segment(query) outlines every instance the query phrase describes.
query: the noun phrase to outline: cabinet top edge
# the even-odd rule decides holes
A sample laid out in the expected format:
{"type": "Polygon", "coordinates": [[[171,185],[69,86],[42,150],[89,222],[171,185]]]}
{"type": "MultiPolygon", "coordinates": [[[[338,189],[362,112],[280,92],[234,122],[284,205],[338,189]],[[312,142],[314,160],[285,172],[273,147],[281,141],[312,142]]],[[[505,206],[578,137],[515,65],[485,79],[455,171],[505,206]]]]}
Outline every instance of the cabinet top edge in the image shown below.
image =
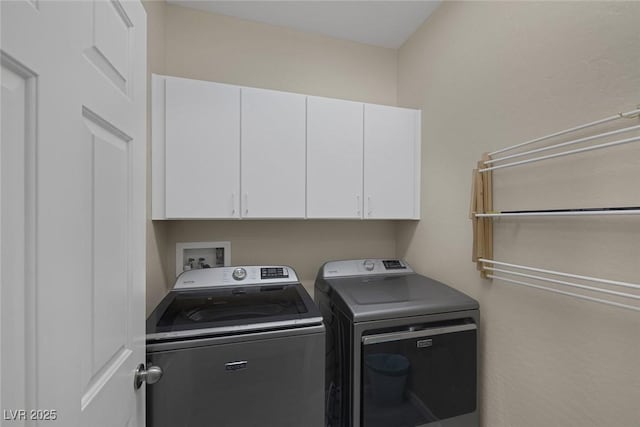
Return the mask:
{"type": "Polygon", "coordinates": [[[167,78],[201,82],[206,83],[210,83],[232,87],[242,89],[261,90],[275,92],[286,93],[296,95],[301,95],[310,98],[332,100],[336,100],[372,106],[391,107],[405,110],[421,112],[421,109],[400,106],[396,105],[382,104],[374,103],[343,98],[339,98],[295,92],[283,90],[250,86],[206,80],[175,76],[163,74],[151,73],[152,78],[153,80],[160,79],[167,79],[167,78]]]}

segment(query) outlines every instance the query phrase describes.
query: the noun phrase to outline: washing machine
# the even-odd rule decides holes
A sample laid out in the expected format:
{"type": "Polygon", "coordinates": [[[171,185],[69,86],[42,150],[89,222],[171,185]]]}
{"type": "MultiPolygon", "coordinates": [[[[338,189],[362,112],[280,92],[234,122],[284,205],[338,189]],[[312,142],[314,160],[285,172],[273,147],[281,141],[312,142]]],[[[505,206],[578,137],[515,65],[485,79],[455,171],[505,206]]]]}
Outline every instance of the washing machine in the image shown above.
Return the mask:
{"type": "Polygon", "coordinates": [[[147,365],[155,378],[147,383],[147,426],[152,427],[229,427],[270,426],[279,427],[324,427],[324,376],[325,330],[319,310],[299,281],[294,270],[287,266],[243,266],[193,270],[181,273],[174,287],[147,319],[147,365]]]}
{"type": "Polygon", "coordinates": [[[325,393],[326,405],[325,424],[330,427],[478,427],[477,369],[479,308],[478,301],[451,287],[417,273],[404,261],[396,259],[363,259],[328,262],[320,268],[315,284],[315,299],[320,308],[327,329],[325,393]]]}

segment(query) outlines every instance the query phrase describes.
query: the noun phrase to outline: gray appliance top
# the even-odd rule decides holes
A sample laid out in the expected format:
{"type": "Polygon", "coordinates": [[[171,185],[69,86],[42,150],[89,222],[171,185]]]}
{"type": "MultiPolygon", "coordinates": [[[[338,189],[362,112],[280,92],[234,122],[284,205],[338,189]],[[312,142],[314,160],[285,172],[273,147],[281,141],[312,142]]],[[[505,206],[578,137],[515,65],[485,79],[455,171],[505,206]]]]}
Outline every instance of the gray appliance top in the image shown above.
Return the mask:
{"type": "MultiPolygon", "coordinates": [[[[342,310],[356,322],[388,319],[478,309],[477,301],[463,293],[433,279],[417,274],[408,268],[401,274],[397,268],[391,273],[376,273],[368,272],[358,275],[347,275],[337,276],[329,271],[336,266],[325,265],[318,280],[323,281],[332,289],[334,294],[339,297],[337,303],[343,305],[342,310]],[[330,277],[324,276],[326,271],[330,277]]],[[[341,261],[353,265],[346,270],[354,269],[356,264],[362,264],[363,260],[341,261]]],[[[376,265],[384,260],[372,260],[376,265]]],[[[399,261],[403,265],[408,266],[405,262],[399,261]]],[[[392,264],[386,263],[397,267],[397,263],[392,264]]],[[[317,283],[316,287],[323,285],[317,283]]]]}

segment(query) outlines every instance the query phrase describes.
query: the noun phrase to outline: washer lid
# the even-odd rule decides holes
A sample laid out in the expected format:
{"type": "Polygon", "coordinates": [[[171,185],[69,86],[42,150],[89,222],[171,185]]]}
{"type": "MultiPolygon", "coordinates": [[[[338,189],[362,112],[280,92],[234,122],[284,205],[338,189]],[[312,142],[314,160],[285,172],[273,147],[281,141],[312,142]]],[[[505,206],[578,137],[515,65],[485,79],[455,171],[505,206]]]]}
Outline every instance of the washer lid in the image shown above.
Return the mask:
{"type": "Polygon", "coordinates": [[[207,288],[180,290],[172,290],[163,300],[147,320],[147,341],[179,339],[270,329],[302,326],[321,323],[321,317],[317,308],[300,283],[290,284],[261,285],[207,288]]]}
{"type": "Polygon", "coordinates": [[[414,316],[447,312],[478,309],[479,305],[474,299],[444,284],[424,276],[415,274],[405,275],[355,277],[327,279],[328,283],[344,307],[341,308],[356,322],[414,316]]]}

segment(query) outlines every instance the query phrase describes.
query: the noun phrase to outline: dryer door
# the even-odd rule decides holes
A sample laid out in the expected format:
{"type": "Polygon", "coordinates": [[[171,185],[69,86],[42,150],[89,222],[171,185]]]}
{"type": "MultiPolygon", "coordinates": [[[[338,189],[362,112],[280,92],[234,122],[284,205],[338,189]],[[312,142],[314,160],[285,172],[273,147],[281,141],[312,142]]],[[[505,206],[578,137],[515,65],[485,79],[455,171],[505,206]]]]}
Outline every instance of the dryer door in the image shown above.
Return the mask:
{"type": "Polygon", "coordinates": [[[362,397],[362,427],[417,427],[476,411],[476,356],[477,326],[473,323],[434,326],[421,329],[386,332],[362,337],[362,397]]]}

